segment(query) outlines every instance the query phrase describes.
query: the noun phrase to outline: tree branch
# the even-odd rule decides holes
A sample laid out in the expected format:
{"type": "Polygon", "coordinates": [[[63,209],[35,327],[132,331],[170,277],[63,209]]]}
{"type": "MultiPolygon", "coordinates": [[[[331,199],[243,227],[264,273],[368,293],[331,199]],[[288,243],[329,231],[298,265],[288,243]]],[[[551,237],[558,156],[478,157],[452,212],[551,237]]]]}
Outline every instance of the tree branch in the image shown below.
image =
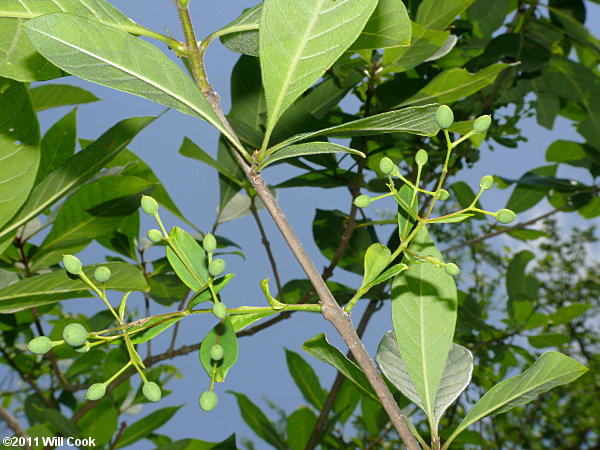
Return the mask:
{"type": "Polygon", "coordinates": [[[27,450],[31,450],[31,447],[27,444],[27,440],[29,437],[25,429],[21,425],[19,421],[5,408],[0,404],[0,417],[5,421],[9,428],[13,430],[16,436],[20,437],[25,439],[25,445],[22,447],[27,450]]]}

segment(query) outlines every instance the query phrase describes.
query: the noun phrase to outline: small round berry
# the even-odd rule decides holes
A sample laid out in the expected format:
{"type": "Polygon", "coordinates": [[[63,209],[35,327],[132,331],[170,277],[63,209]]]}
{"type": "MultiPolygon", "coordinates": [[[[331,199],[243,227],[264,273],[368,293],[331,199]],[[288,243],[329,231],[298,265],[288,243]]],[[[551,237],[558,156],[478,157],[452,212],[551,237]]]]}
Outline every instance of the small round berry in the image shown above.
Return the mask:
{"type": "Polygon", "coordinates": [[[224,350],[222,346],[218,344],[216,344],[211,347],[210,352],[211,359],[215,361],[219,361],[223,359],[224,354],[224,350]]]}
{"type": "Polygon", "coordinates": [[[442,105],[437,109],[435,118],[437,123],[440,128],[445,129],[451,127],[454,121],[454,116],[453,112],[450,107],[446,105],[442,105]]]}
{"type": "Polygon", "coordinates": [[[213,305],[212,310],[212,311],[216,318],[220,319],[224,319],[227,315],[227,309],[226,305],[222,302],[218,302],[213,305]]]}
{"type": "Polygon", "coordinates": [[[30,352],[41,355],[47,353],[52,347],[52,341],[48,337],[44,336],[40,336],[29,341],[27,347],[30,352]]]}
{"type": "Polygon", "coordinates": [[[369,206],[373,200],[367,195],[362,194],[357,197],[356,197],[354,201],[354,205],[360,208],[364,208],[369,206]]]}
{"type": "Polygon", "coordinates": [[[390,175],[395,171],[396,167],[392,160],[388,157],[385,157],[380,160],[380,164],[379,167],[381,172],[385,175],[390,175]]]}
{"type": "Polygon", "coordinates": [[[208,269],[210,274],[214,277],[220,276],[220,275],[224,273],[226,268],[226,264],[224,260],[219,258],[220,259],[215,259],[210,262],[208,269]]]}
{"type": "Polygon", "coordinates": [[[492,176],[489,175],[483,176],[480,181],[480,187],[485,190],[489,189],[493,186],[494,180],[492,176]]]}
{"type": "Polygon", "coordinates": [[[202,243],[204,250],[208,253],[212,253],[216,250],[217,246],[217,242],[215,236],[209,233],[204,236],[202,243]]]}
{"type": "Polygon", "coordinates": [[[153,197],[143,195],[141,199],[141,207],[144,212],[149,215],[153,215],[157,213],[158,211],[158,204],[157,202],[153,197]]]}
{"type": "Polygon", "coordinates": [[[84,344],[78,347],[74,348],[75,351],[79,353],[87,353],[91,348],[90,344],[87,342],[84,343],[84,344]]]}
{"type": "Polygon", "coordinates": [[[452,276],[458,276],[460,272],[460,270],[458,266],[456,264],[452,263],[449,263],[445,265],[444,268],[447,273],[452,276]]]}
{"type": "Polygon", "coordinates": [[[425,150],[421,149],[417,152],[417,153],[415,157],[415,161],[417,165],[421,166],[425,165],[428,161],[428,154],[425,150]]]}
{"type": "Polygon", "coordinates": [[[82,269],[82,264],[80,260],[76,257],[72,255],[63,255],[63,264],[66,270],[71,274],[76,275],[80,273],[82,269]]]}
{"type": "Polygon", "coordinates": [[[449,198],[450,195],[448,191],[444,189],[442,189],[439,191],[438,198],[439,200],[443,201],[449,198]]]}
{"type": "Polygon", "coordinates": [[[106,392],[106,386],[102,383],[95,383],[89,387],[87,391],[86,396],[87,399],[92,401],[101,399],[105,394],[106,392]]]}
{"type": "Polygon", "coordinates": [[[162,233],[157,229],[152,229],[148,230],[147,235],[148,239],[154,243],[157,243],[161,242],[162,238],[162,233]]]}
{"type": "Polygon", "coordinates": [[[85,344],[88,337],[88,332],[81,324],[77,323],[71,323],[66,326],[63,330],[62,336],[66,344],[73,347],[79,347],[85,344]]]}
{"type": "Polygon", "coordinates": [[[490,115],[485,115],[477,118],[473,123],[473,130],[477,133],[484,133],[489,129],[492,120],[490,115]]]}
{"type": "Polygon", "coordinates": [[[109,268],[105,266],[100,266],[95,269],[94,274],[94,278],[99,282],[103,283],[109,281],[109,280],[111,276],[111,272],[109,268]]]}
{"type": "Polygon", "coordinates": [[[496,212],[495,216],[498,222],[503,224],[507,224],[512,222],[516,219],[516,215],[512,210],[508,209],[501,209],[496,212]]]}
{"type": "Polygon", "coordinates": [[[160,388],[157,383],[153,382],[146,382],[142,388],[142,392],[144,396],[148,401],[153,402],[157,402],[162,398],[162,393],[160,388]]]}
{"type": "Polygon", "coordinates": [[[218,402],[218,398],[217,394],[213,391],[206,391],[202,393],[199,401],[200,407],[205,411],[210,411],[215,408],[218,402]]]}

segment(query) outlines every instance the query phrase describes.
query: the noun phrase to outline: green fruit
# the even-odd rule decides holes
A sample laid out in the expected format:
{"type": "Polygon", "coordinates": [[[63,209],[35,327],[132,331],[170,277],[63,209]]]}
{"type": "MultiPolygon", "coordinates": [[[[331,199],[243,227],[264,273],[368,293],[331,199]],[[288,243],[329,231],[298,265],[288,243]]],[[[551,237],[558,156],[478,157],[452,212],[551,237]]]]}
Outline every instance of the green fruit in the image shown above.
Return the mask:
{"type": "Polygon", "coordinates": [[[474,122],[473,125],[473,130],[477,133],[484,133],[488,130],[490,126],[492,121],[491,116],[487,115],[486,115],[478,117],[474,122]]]}
{"type": "Polygon", "coordinates": [[[79,353],[87,353],[91,348],[90,344],[87,342],[80,346],[75,348],[74,350],[79,353]]]}
{"type": "Polygon", "coordinates": [[[449,194],[450,195],[448,191],[444,189],[442,189],[439,191],[438,198],[439,200],[443,201],[449,198],[449,194]]]}
{"type": "Polygon", "coordinates": [[[89,387],[87,391],[86,396],[87,399],[92,401],[101,399],[105,394],[106,392],[106,386],[102,383],[95,383],[89,387]]]}
{"type": "Polygon", "coordinates": [[[380,171],[385,175],[390,175],[395,171],[396,167],[392,160],[387,157],[385,157],[380,160],[380,171]]]}
{"type": "Polygon", "coordinates": [[[76,275],[80,273],[82,269],[82,264],[80,260],[76,257],[72,255],[63,255],[63,264],[66,270],[71,274],[76,275]]]}
{"type": "Polygon", "coordinates": [[[95,269],[94,274],[94,278],[99,282],[103,283],[109,281],[109,280],[111,276],[111,272],[109,268],[105,266],[100,266],[95,269]]]}
{"type": "Polygon", "coordinates": [[[503,224],[507,224],[512,222],[516,219],[516,215],[512,210],[508,209],[501,209],[496,212],[495,216],[498,222],[503,224]]]}
{"type": "Polygon", "coordinates": [[[199,403],[201,408],[205,411],[209,411],[215,408],[218,402],[218,397],[216,393],[212,391],[206,391],[201,395],[199,403]]]}
{"type": "Polygon", "coordinates": [[[452,276],[458,276],[460,272],[460,270],[458,266],[456,264],[452,263],[449,263],[445,265],[444,268],[447,273],[452,276]]]}
{"type": "Polygon", "coordinates": [[[226,305],[222,302],[218,302],[213,305],[212,310],[213,314],[219,319],[224,319],[227,315],[227,309],[226,305]]]}
{"type": "Polygon", "coordinates": [[[226,265],[225,261],[222,259],[213,259],[209,265],[208,269],[210,274],[214,277],[220,276],[225,271],[226,265]]]}
{"type": "Polygon", "coordinates": [[[420,149],[417,153],[415,157],[415,161],[417,165],[421,166],[425,165],[428,161],[428,155],[426,151],[422,149],[420,149]]]}
{"type": "Polygon", "coordinates": [[[492,176],[489,175],[483,176],[480,181],[480,187],[485,190],[489,189],[493,186],[494,180],[492,176]]]}
{"type": "Polygon", "coordinates": [[[354,205],[360,208],[364,208],[369,206],[373,200],[367,195],[362,194],[357,197],[356,197],[354,201],[354,205]]]}
{"type": "Polygon", "coordinates": [[[157,229],[151,229],[147,232],[147,236],[149,240],[155,243],[157,243],[161,242],[162,238],[162,233],[157,229]]]}
{"type": "Polygon", "coordinates": [[[66,326],[63,330],[62,336],[66,344],[73,347],[79,347],[85,344],[88,337],[88,332],[81,324],[77,323],[71,323],[66,326]]]}
{"type": "Polygon", "coordinates": [[[215,361],[219,361],[223,359],[224,354],[224,350],[222,346],[218,344],[216,344],[211,347],[210,352],[211,359],[215,361]]]}
{"type": "Polygon", "coordinates": [[[453,111],[446,105],[441,105],[436,112],[436,121],[439,127],[443,129],[446,129],[453,125],[454,119],[453,111]]]}
{"type": "Polygon", "coordinates": [[[52,347],[52,341],[48,337],[44,336],[40,336],[31,340],[28,344],[27,347],[30,352],[37,354],[44,354],[48,352],[52,347]]]}
{"type": "Polygon", "coordinates": [[[141,207],[144,212],[149,215],[153,215],[157,213],[158,211],[158,204],[157,202],[153,197],[143,195],[141,199],[141,207]]]}
{"type": "Polygon", "coordinates": [[[146,382],[142,388],[142,392],[144,396],[148,401],[153,402],[158,402],[161,398],[162,395],[160,387],[154,382],[146,382]]]}
{"type": "Polygon", "coordinates": [[[202,243],[204,249],[207,253],[211,253],[215,251],[217,247],[217,243],[216,239],[213,234],[208,233],[204,237],[202,243]]]}

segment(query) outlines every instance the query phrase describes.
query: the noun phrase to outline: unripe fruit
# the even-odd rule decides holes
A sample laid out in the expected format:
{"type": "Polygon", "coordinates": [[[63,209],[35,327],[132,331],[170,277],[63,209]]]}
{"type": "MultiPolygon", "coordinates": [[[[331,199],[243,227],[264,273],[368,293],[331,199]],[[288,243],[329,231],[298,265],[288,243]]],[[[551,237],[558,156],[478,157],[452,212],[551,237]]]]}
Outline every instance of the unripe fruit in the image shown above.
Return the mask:
{"type": "Polygon", "coordinates": [[[82,269],[82,264],[80,260],[76,257],[72,255],[63,255],[63,264],[66,270],[71,274],[76,275],[80,273],[82,269]]]}
{"type": "Polygon", "coordinates": [[[445,265],[444,268],[447,273],[452,276],[458,276],[460,272],[460,270],[458,266],[456,264],[452,263],[449,263],[445,265]]]}
{"type": "Polygon", "coordinates": [[[473,130],[478,133],[484,133],[488,130],[490,126],[492,121],[491,116],[487,115],[483,115],[485,116],[481,116],[474,121],[473,126],[473,130]]]}
{"type": "Polygon", "coordinates": [[[218,302],[213,305],[212,310],[213,314],[219,319],[224,319],[227,315],[227,309],[226,305],[222,302],[218,302]]]}
{"type": "Polygon", "coordinates": [[[425,165],[428,161],[428,154],[425,150],[421,149],[417,152],[417,153],[415,157],[415,161],[417,165],[421,166],[425,165]]]}
{"type": "Polygon", "coordinates": [[[105,394],[106,392],[106,386],[102,383],[95,383],[89,387],[87,391],[86,396],[87,399],[92,401],[101,399],[105,394]]]}
{"type": "Polygon", "coordinates": [[[94,274],[94,278],[99,282],[103,283],[109,281],[109,280],[111,276],[111,272],[109,268],[105,266],[100,266],[95,269],[94,274]]]}
{"type": "Polygon", "coordinates": [[[390,175],[395,171],[396,167],[392,160],[387,157],[385,157],[380,160],[380,164],[379,167],[381,172],[385,175],[390,175]]]}
{"type": "Polygon", "coordinates": [[[217,243],[216,239],[213,234],[208,233],[204,237],[202,243],[204,249],[207,253],[211,253],[215,251],[217,247],[217,243]]]}
{"type": "Polygon", "coordinates": [[[147,236],[149,240],[155,243],[157,243],[161,242],[162,238],[162,233],[157,229],[151,229],[147,232],[147,236]]]}
{"type": "Polygon", "coordinates": [[[44,354],[48,352],[52,347],[52,341],[48,337],[44,336],[40,336],[31,340],[28,344],[27,347],[30,352],[37,354],[44,354]]]}
{"type": "Polygon", "coordinates": [[[220,276],[225,270],[226,266],[226,262],[222,259],[214,259],[209,265],[208,269],[210,274],[214,277],[220,276]]]}
{"type": "Polygon", "coordinates": [[[489,189],[492,187],[494,180],[492,176],[489,175],[483,176],[480,181],[480,187],[485,190],[489,189]]]}
{"type": "Polygon", "coordinates": [[[373,200],[367,195],[362,194],[357,197],[356,197],[354,201],[354,205],[360,208],[364,208],[369,206],[373,200]]]}
{"type": "Polygon", "coordinates": [[[158,204],[157,202],[153,197],[143,195],[141,199],[141,207],[144,212],[149,215],[153,215],[157,213],[158,209],[158,204]]]}
{"type": "Polygon", "coordinates": [[[219,361],[223,358],[224,354],[224,350],[222,346],[218,344],[216,344],[211,347],[210,352],[211,359],[215,361],[219,361]]]}
{"type": "Polygon", "coordinates": [[[444,189],[442,189],[439,191],[438,198],[439,200],[443,201],[449,198],[449,194],[450,195],[448,191],[444,189]]]}
{"type": "Polygon", "coordinates": [[[81,324],[77,323],[71,323],[66,326],[63,330],[62,336],[66,344],[73,347],[79,347],[85,344],[88,337],[88,332],[81,324]]]}
{"type": "Polygon", "coordinates": [[[512,210],[508,209],[501,209],[496,212],[495,216],[498,222],[502,223],[503,224],[507,224],[512,222],[516,219],[516,215],[512,210]]]}
{"type": "Polygon", "coordinates": [[[199,403],[201,408],[205,411],[209,411],[215,408],[218,402],[218,397],[216,393],[212,391],[206,391],[201,395],[199,403]]]}
{"type": "Polygon", "coordinates": [[[436,112],[436,122],[440,128],[445,129],[449,128],[454,123],[454,118],[453,111],[446,105],[441,105],[436,112]]]}
{"type": "Polygon", "coordinates": [[[79,353],[87,353],[91,348],[90,344],[87,342],[80,346],[75,348],[74,350],[79,353]]]}
{"type": "Polygon", "coordinates": [[[162,393],[160,387],[154,382],[146,382],[142,388],[142,392],[144,396],[148,401],[153,402],[157,402],[162,398],[162,393]]]}

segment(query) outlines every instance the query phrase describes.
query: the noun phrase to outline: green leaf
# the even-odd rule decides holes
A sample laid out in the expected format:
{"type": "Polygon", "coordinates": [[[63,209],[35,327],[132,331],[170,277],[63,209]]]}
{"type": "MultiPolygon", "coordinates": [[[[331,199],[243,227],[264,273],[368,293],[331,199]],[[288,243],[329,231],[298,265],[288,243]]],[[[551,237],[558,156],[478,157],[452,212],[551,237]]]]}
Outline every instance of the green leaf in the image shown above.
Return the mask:
{"type": "MultiPolygon", "coordinates": [[[[470,382],[473,369],[473,356],[469,350],[457,344],[452,344],[440,383],[435,396],[434,407],[434,429],[437,429],[440,420],[446,410],[459,396],[466,388],[470,382]]],[[[389,330],[381,340],[377,351],[376,360],[381,370],[389,381],[395,386],[408,398],[422,409],[424,409],[416,389],[413,384],[400,354],[395,333],[389,330]]]]}
{"type": "Polygon", "coordinates": [[[209,377],[213,376],[213,361],[210,355],[210,349],[216,344],[221,345],[224,349],[224,358],[217,363],[214,378],[216,382],[223,382],[229,369],[231,368],[237,359],[238,353],[238,345],[236,336],[231,319],[228,317],[214,327],[203,340],[200,349],[199,354],[200,360],[209,377]]]}
{"type": "MultiPolygon", "coordinates": [[[[103,446],[109,443],[117,430],[118,422],[118,411],[109,399],[105,399],[95,406],[77,422],[83,437],[95,439],[95,446],[103,446]]],[[[102,357],[105,355],[101,353],[102,357]]]]}
{"type": "Polygon", "coordinates": [[[271,310],[267,310],[255,311],[252,307],[242,306],[236,309],[241,310],[245,308],[252,308],[246,313],[231,315],[230,319],[235,332],[240,331],[253,323],[257,321],[275,314],[275,311],[271,310]]]}
{"type": "Polygon", "coordinates": [[[77,437],[81,436],[79,428],[76,424],[72,422],[62,414],[58,411],[50,408],[46,408],[40,411],[46,421],[49,422],[53,429],[63,435],[77,438],[77,437]]]}
{"type": "Polygon", "coordinates": [[[290,374],[306,400],[315,407],[320,410],[322,408],[326,395],[320,384],[319,379],[311,366],[297,353],[286,349],[286,360],[290,374]]]}
{"type": "Polygon", "coordinates": [[[547,352],[542,355],[533,365],[522,374],[506,379],[489,390],[473,407],[444,445],[445,450],[455,437],[473,423],[487,416],[503,413],[515,407],[529,402],[538,395],[560,385],[572,382],[585,373],[588,369],[573,358],[554,352],[547,352]]]}
{"type": "Polygon", "coordinates": [[[90,92],[77,86],[56,84],[47,84],[30,89],[30,92],[33,105],[37,112],[52,108],[64,106],[84,104],[99,101],[100,99],[90,92]]]}
{"type": "Polygon", "coordinates": [[[527,182],[537,176],[552,176],[556,175],[557,165],[549,165],[540,167],[530,171],[525,174],[518,180],[517,185],[510,197],[507,203],[506,208],[510,209],[517,213],[523,212],[535,206],[547,195],[549,188],[541,185],[532,185],[527,182]]]}
{"type": "Polygon", "coordinates": [[[488,37],[492,35],[495,31],[503,25],[510,8],[510,0],[477,0],[467,9],[466,16],[473,25],[474,32],[477,36],[488,37]]]}
{"type": "Polygon", "coordinates": [[[287,146],[277,151],[270,156],[260,165],[258,169],[261,170],[267,166],[275,162],[290,158],[296,158],[302,156],[306,156],[322,154],[348,153],[357,155],[365,158],[366,156],[363,152],[340,145],[328,142],[311,142],[307,143],[287,146]]]}
{"type": "Polygon", "coordinates": [[[570,305],[559,308],[555,313],[551,315],[551,319],[555,326],[564,325],[581,316],[587,312],[591,307],[591,305],[586,303],[576,303],[571,305],[570,305]]]}
{"type": "Polygon", "coordinates": [[[226,177],[233,182],[241,186],[242,184],[239,180],[217,161],[187,137],[184,137],[183,142],[179,149],[179,153],[184,156],[198,160],[210,166],[218,171],[222,175],[226,177]]]}
{"type": "Polygon", "coordinates": [[[7,227],[0,231],[1,238],[38,215],[88,180],[132,141],[134,137],[155,119],[153,116],[126,119],[118,123],[106,132],[97,140],[83,150],[77,153],[52,172],[40,183],[34,188],[23,208],[7,227]]]}
{"type": "Polygon", "coordinates": [[[343,424],[345,424],[352,415],[362,397],[360,393],[352,383],[346,379],[342,383],[340,390],[334,402],[333,408],[336,413],[336,419],[343,424]]]}
{"type": "Polygon", "coordinates": [[[169,234],[171,245],[167,246],[166,251],[168,260],[175,272],[184,284],[194,292],[200,291],[205,287],[209,277],[206,253],[197,241],[188,233],[184,230],[178,227],[174,227],[169,234]]]}
{"type": "Polygon", "coordinates": [[[514,255],[507,269],[506,276],[506,288],[509,299],[514,300],[534,300],[525,296],[527,279],[525,275],[526,265],[536,257],[531,251],[524,250],[514,255]]]}
{"type": "Polygon", "coordinates": [[[259,56],[259,35],[258,30],[263,4],[259,4],[246,10],[235,20],[219,30],[220,39],[223,45],[234,52],[241,53],[252,56],[259,56]]]}
{"type": "MultiPolygon", "coordinates": [[[[212,300],[212,292],[206,288],[201,291],[196,293],[195,293],[190,302],[188,308],[189,311],[195,306],[203,302],[212,300]]],[[[213,280],[213,290],[215,294],[218,294],[229,282],[236,274],[228,274],[223,277],[213,280]]]]}
{"type": "Polygon", "coordinates": [[[407,185],[403,185],[394,197],[398,204],[398,228],[400,243],[405,241],[417,220],[419,207],[418,204],[418,197],[413,196],[413,190],[407,185]]]}
{"type": "MultiPolygon", "coordinates": [[[[6,313],[57,302],[63,300],[82,297],[92,297],[87,286],[80,279],[73,279],[68,276],[65,270],[60,270],[25,279],[4,288],[0,289],[0,313],[6,313]]],[[[139,268],[123,262],[111,262],[84,267],[85,274],[91,278],[96,267],[103,265],[111,269],[112,277],[105,284],[107,290],[115,290],[125,292],[131,290],[144,291],[148,289],[146,281],[139,268]]]]}
{"type": "Polygon", "coordinates": [[[258,436],[277,449],[286,450],[289,448],[287,444],[280,434],[279,434],[274,425],[264,414],[246,395],[232,391],[227,391],[236,397],[242,418],[246,423],[258,436]]]}
{"type": "Polygon", "coordinates": [[[410,45],[411,26],[408,14],[402,0],[379,0],[377,6],[356,41],[350,46],[350,50],[354,51],[389,48],[410,45]]]}
{"type": "Polygon", "coordinates": [[[466,213],[462,213],[458,214],[454,214],[450,216],[446,217],[435,218],[431,219],[431,222],[436,223],[454,223],[461,222],[469,218],[474,216],[474,214],[466,213]]]}
{"type": "Polygon", "coordinates": [[[287,108],[327,70],[347,49],[356,39],[377,5],[377,0],[338,0],[334,3],[329,0],[300,0],[291,3],[286,0],[265,0],[260,19],[259,43],[263,85],[265,89],[268,113],[266,133],[269,136],[279,118],[287,108]]]}
{"type": "Polygon", "coordinates": [[[0,221],[0,228],[4,226],[25,202],[33,186],[40,161],[40,136],[39,125],[27,89],[25,85],[11,80],[0,78],[0,221]]]}
{"type": "Polygon", "coordinates": [[[44,135],[41,142],[41,158],[36,177],[36,185],[50,173],[75,154],[76,142],[76,109],[74,109],[52,125],[44,135]]]}
{"type": "Polygon", "coordinates": [[[68,14],[56,13],[39,17],[26,23],[26,32],[38,50],[49,60],[67,72],[92,82],[136,95],[206,120],[226,135],[230,136],[207,101],[191,79],[172,61],[154,46],[114,27],[68,14]]]}
{"type": "Polygon", "coordinates": [[[567,335],[558,333],[544,333],[539,335],[531,336],[527,336],[528,341],[531,346],[535,348],[561,347],[571,341],[571,337],[567,335]]]}
{"type": "Polygon", "coordinates": [[[571,141],[561,140],[557,140],[549,146],[546,152],[546,160],[550,162],[562,162],[578,160],[585,158],[588,155],[584,148],[584,144],[571,141]]]}
{"type": "Polygon", "coordinates": [[[439,1],[435,0],[423,0],[419,5],[417,12],[416,21],[427,28],[438,29],[442,30],[448,27],[454,20],[460,14],[472,4],[476,0],[445,0],[443,5],[440,5],[439,1]]]}
{"type": "Polygon", "coordinates": [[[317,422],[317,418],[314,412],[310,408],[302,407],[288,416],[286,427],[289,446],[292,450],[305,450],[313,430],[317,422]]]}
{"type": "Polygon", "coordinates": [[[394,277],[400,273],[410,268],[404,263],[400,263],[391,267],[380,275],[367,286],[369,290],[370,289],[375,286],[389,279],[394,277]]]}
{"type": "Polygon", "coordinates": [[[494,82],[499,73],[512,65],[499,63],[487,67],[476,73],[469,73],[466,69],[458,68],[453,68],[445,70],[428,83],[424,88],[420,90],[413,96],[399,104],[399,107],[423,104],[434,102],[445,104],[449,104],[473,94],[494,82]]]}
{"type": "Polygon", "coordinates": [[[391,257],[391,251],[385,246],[379,243],[376,243],[369,246],[365,254],[364,261],[364,273],[361,285],[361,289],[371,285],[390,263],[391,257]]]}
{"type": "MultiPolygon", "coordinates": [[[[456,197],[456,199],[462,208],[468,208],[471,204],[474,199],[475,199],[476,195],[468,184],[463,181],[459,181],[452,184],[450,188],[456,197]]],[[[479,201],[475,205],[478,209],[483,209],[479,201]]]]}
{"type": "MultiPolygon", "coordinates": [[[[433,424],[435,419],[435,396],[441,381],[452,343],[457,315],[457,292],[454,278],[442,269],[430,262],[411,262],[408,270],[395,278],[392,287],[392,319],[402,359],[419,396],[430,423],[433,424]]],[[[426,255],[443,262],[442,256],[431,239],[426,227],[422,227],[410,244],[409,249],[419,254],[426,255]]]]}
{"type": "Polygon", "coordinates": [[[235,433],[222,442],[210,442],[197,439],[184,439],[168,443],[157,447],[156,450],[237,450],[235,433]]]}
{"type": "Polygon", "coordinates": [[[180,408],[180,406],[175,407],[168,407],[157,410],[140,419],[127,427],[117,442],[116,448],[123,448],[149,436],[152,433],[170,420],[180,408]]]}
{"type": "Polygon", "coordinates": [[[163,332],[183,318],[184,317],[176,317],[172,318],[154,318],[140,326],[147,329],[141,332],[132,334],[138,327],[133,327],[129,329],[131,343],[135,345],[146,342],[163,332]]]}
{"type": "Polygon", "coordinates": [[[317,359],[336,368],[339,371],[349,380],[365,395],[378,402],[380,401],[372,388],[370,383],[361,369],[327,341],[325,334],[319,334],[305,342],[302,348],[317,359]]]}

